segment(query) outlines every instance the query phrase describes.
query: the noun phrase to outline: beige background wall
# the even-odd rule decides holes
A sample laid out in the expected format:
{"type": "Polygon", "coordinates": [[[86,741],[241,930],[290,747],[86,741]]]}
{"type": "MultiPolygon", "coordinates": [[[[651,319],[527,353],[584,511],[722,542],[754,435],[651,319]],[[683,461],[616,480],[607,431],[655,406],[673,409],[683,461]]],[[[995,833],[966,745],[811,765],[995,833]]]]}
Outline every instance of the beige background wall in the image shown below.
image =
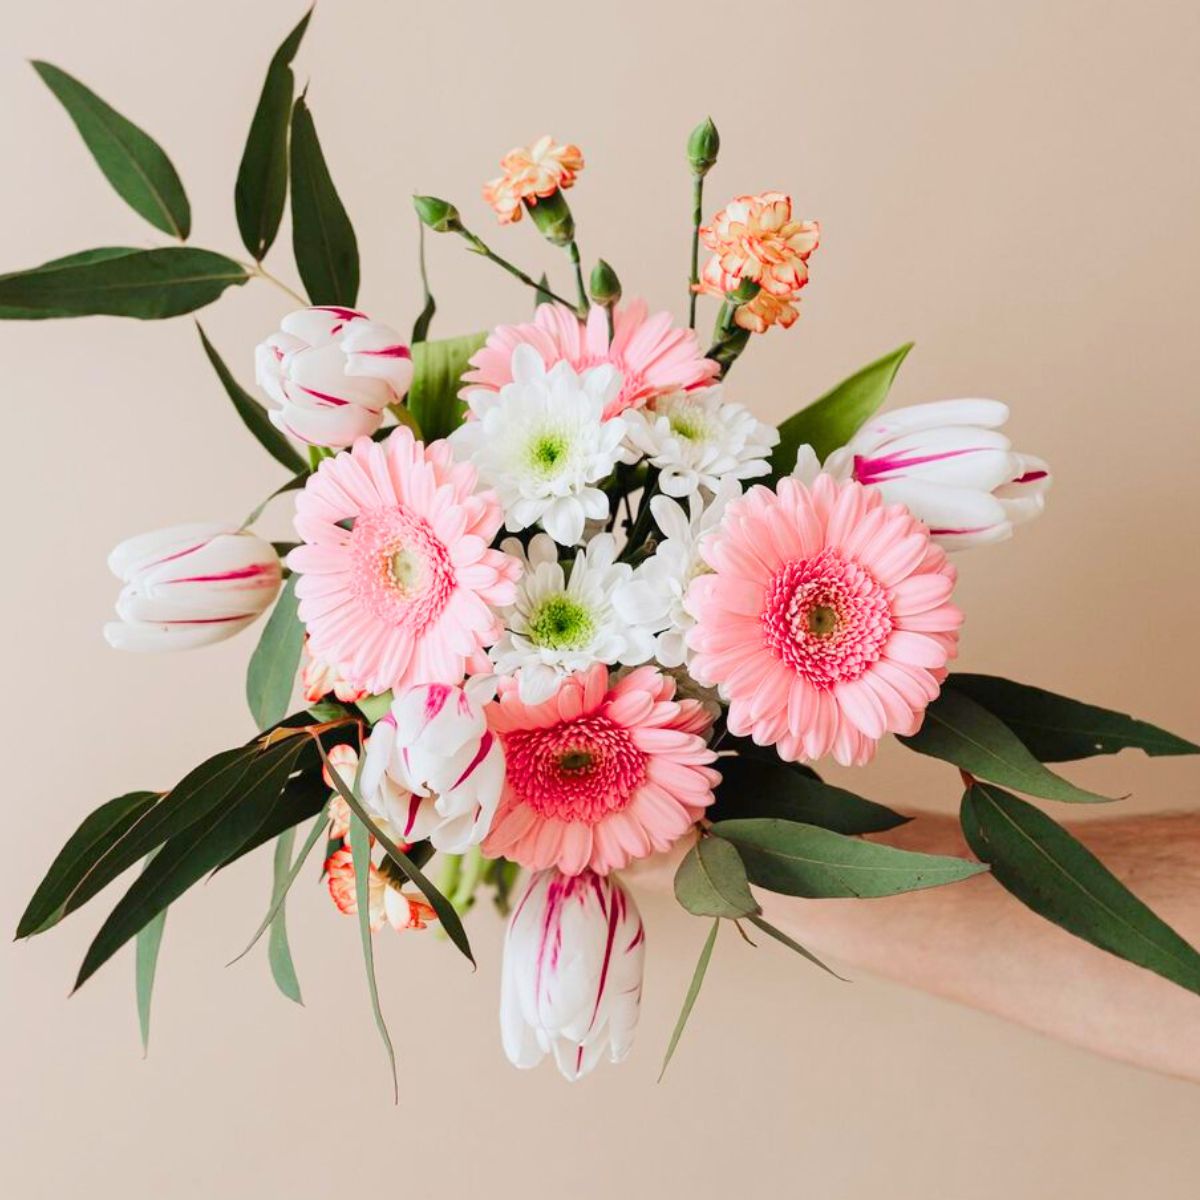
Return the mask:
{"type": "MultiPolygon", "coordinates": [[[[799,326],[756,343],[733,377],[732,392],[776,420],[861,363],[912,337],[919,343],[895,389],[900,403],[976,393],[1012,401],[1019,444],[1052,460],[1058,480],[1048,518],[1007,546],[963,558],[964,662],[1126,708],[1196,735],[1196,453],[1200,445],[1196,303],[1200,161],[1195,152],[1200,16],[1194,3],[1039,0],[794,3],[421,4],[324,0],[300,59],[317,122],[364,251],[363,306],[405,328],[419,306],[409,194],[418,188],[450,197],[491,234],[477,190],[508,146],[547,130],[584,146],[589,166],[573,195],[585,254],[609,258],[630,291],[682,311],[688,198],[680,147],[691,125],[711,111],[725,141],[709,198],[782,187],[825,226],[799,326]]],[[[378,938],[381,983],[401,1055],[405,1094],[394,1110],[363,987],[354,925],[336,915],[309,872],[289,911],[306,1010],[275,996],[262,954],[223,969],[262,915],[270,864],[254,859],[171,911],[163,950],[150,1061],[140,1061],[127,953],[67,1004],[65,992],[100,911],[82,913],[51,938],[3,949],[3,1189],[12,1197],[324,1197],[337,1194],[544,1196],[797,1194],[827,1197],[1194,1196],[1200,1090],[1089,1056],[966,1010],[867,979],[841,988],[785,954],[724,939],[685,1043],[664,1085],[653,1078],[704,931],[663,899],[645,899],[652,944],[640,1041],[633,1061],[570,1089],[549,1070],[518,1075],[502,1061],[495,1025],[500,924],[486,911],[472,919],[479,975],[433,940],[378,938]]],[[[62,839],[96,802],[135,786],[165,786],[206,753],[250,733],[239,681],[253,635],[186,658],[121,657],[98,634],[116,593],[103,559],[117,538],[163,523],[245,512],[280,475],[241,431],[184,320],[158,325],[99,320],[0,326],[4,386],[6,866],[0,913],[8,929],[62,839]]],[[[230,197],[242,140],[270,52],[302,9],[298,0],[3,2],[0,56],[0,269],[17,268],[94,244],[151,244],[153,233],[114,196],[24,57],[46,57],[78,74],[167,146],[193,199],[196,245],[239,251],[230,197]]],[[[440,333],[463,332],[529,311],[522,289],[447,240],[430,247],[440,333]]],[[[1196,765],[1129,758],[1081,768],[1075,777],[1131,791],[1144,809],[1196,804],[1196,765]]],[[[251,348],[287,306],[269,287],[248,285],[203,320],[247,383],[251,348]]],[[[891,751],[859,786],[901,807],[951,806],[955,781],[948,770],[891,751]]],[[[494,241],[533,269],[565,267],[523,227],[494,241]]],[[[271,261],[291,279],[284,242],[271,261]]]]}

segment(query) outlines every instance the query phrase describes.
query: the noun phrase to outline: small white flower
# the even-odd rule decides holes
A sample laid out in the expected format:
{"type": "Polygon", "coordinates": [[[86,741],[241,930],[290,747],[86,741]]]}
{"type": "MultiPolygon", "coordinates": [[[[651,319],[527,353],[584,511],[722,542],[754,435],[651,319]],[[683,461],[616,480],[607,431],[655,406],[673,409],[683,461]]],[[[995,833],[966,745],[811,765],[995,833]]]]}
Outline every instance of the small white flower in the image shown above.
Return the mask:
{"type": "Polygon", "coordinates": [[[744,406],[723,401],[719,386],[669,394],[653,401],[651,407],[626,414],[630,425],[628,443],[661,471],[659,486],[667,496],[682,497],[694,494],[700,486],[715,494],[722,478],[744,480],[768,474],[770,450],[780,440],[777,430],[757,420],[744,406]]]}
{"type": "Polygon", "coordinates": [[[457,456],[474,463],[484,484],[496,490],[506,514],[506,527],[513,533],[539,522],[560,545],[575,545],[581,540],[587,518],[606,519],[609,513],[608,497],[595,484],[611,473],[622,452],[626,427],[623,417],[603,420],[604,411],[620,392],[622,374],[607,363],[578,375],[567,361],[558,362],[548,372],[536,348],[520,344],[512,354],[513,381],[497,393],[476,388],[465,395],[473,416],[457,429],[449,438],[457,456]]]}
{"type": "Polygon", "coordinates": [[[706,507],[696,494],[688,498],[688,512],[674,500],[659,495],[651,500],[651,511],[663,537],[652,555],[636,569],[632,582],[621,589],[615,601],[619,614],[629,623],[656,630],[654,656],[666,668],[678,668],[687,662],[686,632],[696,622],[683,603],[689,584],[695,576],[710,569],[700,555],[700,547],[705,537],[719,524],[727,504],[740,494],[740,486],[733,478],[722,480],[712,501],[706,507]]]}
{"type": "Polygon", "coordinates": [[[506,632],[489,651],[499,674],[517,676],[521,701],[530,705],[550,699],[564,676],[596,663],[636,665],[645,662],[653,654],[654,638],[650,626],[625,619],[621,593],[632,584],[633,567],[616,561],[616,541],[610,533],[600,533],[577,553],[567,580],[554,540],[545,534],[534,535],[526,553],[515,538],[502,543],[504,552],[521,559],[524,568],[514,604],[502,612],[506,632]]]}

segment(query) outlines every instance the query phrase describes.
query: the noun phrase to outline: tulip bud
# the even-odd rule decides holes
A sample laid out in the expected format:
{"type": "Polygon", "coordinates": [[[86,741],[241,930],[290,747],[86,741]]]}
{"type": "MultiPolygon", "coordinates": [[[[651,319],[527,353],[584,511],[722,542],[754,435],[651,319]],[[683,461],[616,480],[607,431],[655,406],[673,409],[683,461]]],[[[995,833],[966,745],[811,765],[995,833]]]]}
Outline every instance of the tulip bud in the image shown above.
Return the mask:
{"type": "Polygon", "coordinates": [[[720,146],[720,138],[716,127],[711,118],[706,118],[704,122],[694,128],[688,139],[687,152],[688,160],[694,174],[703,178],[716,162],[720,146]]]}
{"type": "Polygon", "coordinates": [[[434,232],[457,232],[463,229],[460,214],[454,205],[441,199],[430,196],[417,195],[413,197],[414,207],[420,220],[434,232]]]}
{"type": "Polygon", "coordinates": [[[561,191],[556,191],[549,196],[537,199],[536,203],[526,200],[526,206],[532,220],[546,239],[556,246],[566,246],[575,238],[575,222],[569,207],[561,191]]]}
{"type": "Polygon", "coordinates": [[[591,273],[589,284],[590,297],[595,304],[605,308],[611,308],[621,300],[622,288],[618,277],[612,267],[601,258],[596,264],[591,273]]]}

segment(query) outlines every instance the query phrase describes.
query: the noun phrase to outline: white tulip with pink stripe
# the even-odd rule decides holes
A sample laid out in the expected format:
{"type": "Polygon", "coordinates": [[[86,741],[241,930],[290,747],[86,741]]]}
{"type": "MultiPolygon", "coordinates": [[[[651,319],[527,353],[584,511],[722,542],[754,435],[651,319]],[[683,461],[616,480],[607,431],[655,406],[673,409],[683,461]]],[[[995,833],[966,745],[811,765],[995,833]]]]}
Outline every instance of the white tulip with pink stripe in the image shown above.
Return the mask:
{"type": "MultiPolygon", "coordinates": [[[[840,480],[852,479],[879,489],[888,503],[901,503],[929,528],[934,540],[949,550],[1007,540],[1018,525],[1042,513],[1051,481],[1049,467],[1040,459],[1015,452],[1001,429],[1010,414],[1006,404],[985,398],[935,402],[898,409],[872,418],[846,445],[829,456],[821,470],[840,480]]],[[[802,446],[794,474],[809,482],[818,469],[811,448],[802,446]]]]}
{"type": "Polygon", "coordinates": [[[498,739],[487,727],[480,698],[471,684],[466,688],[429,683],[407,690],[395,699],[388,713],[375,724],[367,744],[361,783],[363,800],[404,844],[428,839],[436,850],[459,855],[480,842],[489,831],[502,791],[504,779],[504,754],[498,739]]]}
{"type": "Polygon", "coordinates": [[[105,639],[115,648],[134,651],[167,651],[189,649],[224,640],[252,623],[276,599],[283,571],[273,546],[252,534],[228,524],[198,523],[175,526],[127,539],[112,550],[107,565],[125,584],[115,605],[119,620],[104,625],[105,639]]]}
{"type": "Polygon", "coordinates": [[[533,1068],[551,1053],[561,1073],[571,1082],[590,1072],[605,1054],[614,1064],[623,1060],[631,1048],[639,1015],[645,950],[644,926],[632,898],[614,875],[600,876],[589,870],[570,877],[552,869],[533,875],[510,919],[504,949],[500,1018],[503,1048],[510,1061],[519,1068],[533,1068]]]}
{"type": "Polygon", "coordinates": [[[379,428],[388,405],[399,403],[412,383],[413,367],[410,350],[396,331],[356,310],[334,306],[322,306],[295,311],[284,318],[280,329],[256,349],[256,379],[268,397],[269,418],[286,433],[307,444],[339,448],[351,445],[358,436],[370,436],[379,428]]]}

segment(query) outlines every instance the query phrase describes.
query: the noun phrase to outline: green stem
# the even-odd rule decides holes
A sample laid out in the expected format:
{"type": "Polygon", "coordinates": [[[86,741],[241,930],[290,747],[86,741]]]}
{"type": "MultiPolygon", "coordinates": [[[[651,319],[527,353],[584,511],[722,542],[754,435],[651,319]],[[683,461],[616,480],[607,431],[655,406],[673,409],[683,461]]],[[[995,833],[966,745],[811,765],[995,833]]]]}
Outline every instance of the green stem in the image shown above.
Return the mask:
{"type": "Polygon", "coordinates": [[[491,261],[537,292],[549,297],[556,302],[576,312],[576,306],[537,281],[519,268],[498,255],[475,234],[463,227],[457,230],[468,243],[473,251],[491,261]]]}
{"type": "Polygon", "coordinates": [[[620,561],[628,561],[637,555],[650,528],[652,517],[650,502],[657,493],[660,473],[651,467],[639,504],[636,517],[624,548],[620,556],[620,561]]]}
{"type": "Polygon", "coordinates": [[[693,177],[693,197],[691,259],[689,298],[689,328],[694,329],[696,324],[697,293],[695,289],[699,279],[699,234],[703,212],[702,204],[704,175],[698,174],[693,177]]]}
{"type": "MultiPolygon", "coordinates": [[[[579,299],[578,311],[582,317],[586,315],[590,307],[588,295],[582,273],[580,253],[576,239],[572,239],[568,244],[567,249],[574,271],[579,299]]],[[[610,338],[611,336],[611,309],[609,309],[610,317],[610,338]]]]}

